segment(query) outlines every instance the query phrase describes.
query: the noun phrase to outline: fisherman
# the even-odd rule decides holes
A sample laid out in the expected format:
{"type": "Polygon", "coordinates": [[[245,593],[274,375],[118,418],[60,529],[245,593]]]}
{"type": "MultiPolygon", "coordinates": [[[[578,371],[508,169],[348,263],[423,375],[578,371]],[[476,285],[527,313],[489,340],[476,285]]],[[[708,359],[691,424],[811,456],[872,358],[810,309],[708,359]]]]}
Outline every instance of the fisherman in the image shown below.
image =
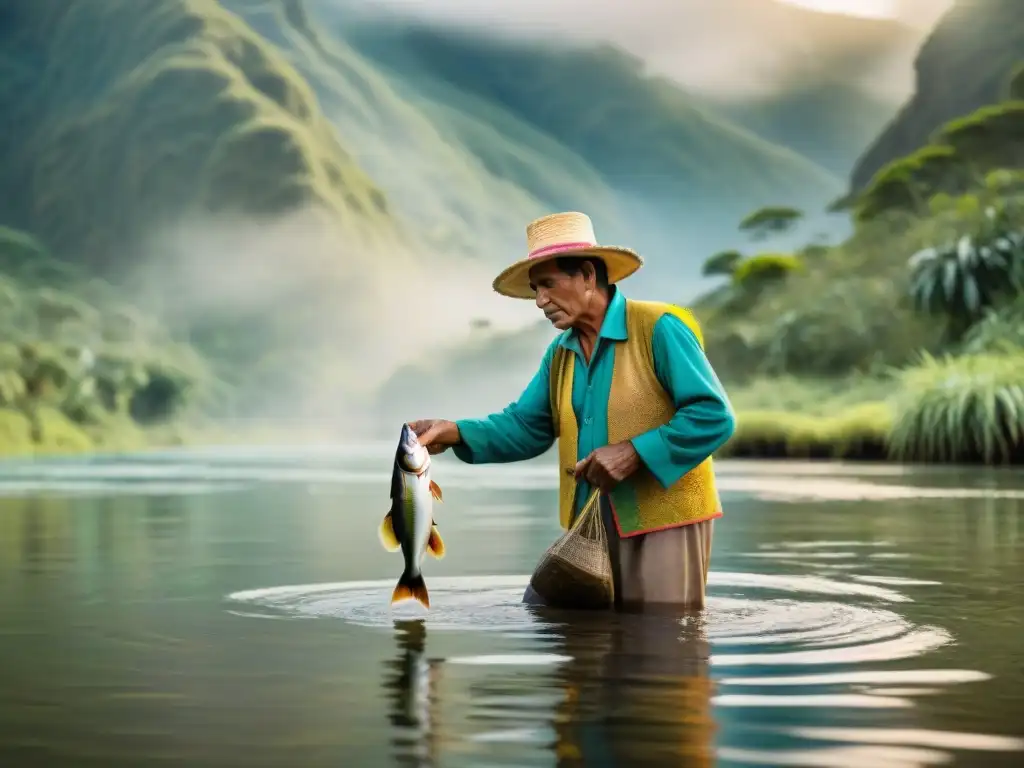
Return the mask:
{"type": "MultiPolygon", "coordinates": [[[[527,226],[528,255],[503,271],[493,282],[494,291],[512,298],[531,299],[560,333],[548,348],[536,374],[516,402],[485,418],[454,421],[428,419],[410,423],[421,444],[435,454],[451,448],[461,461],[472,464],[515,462],[540,456],[558,439],[560,524],[567,530],[594,488],[600,489],[600,508],[609,543],[616,607],[636,608],[654,604],[688,608],[704,607],[714,519],[723,515],[710,456],[734,434],[733,408],[704,353],[701,331],[693,315],[678,306],[627,299],[617,284],[640,268],[644,261],[632,249],[598,244],[590,217],[573,211],[542,217],[527,226]]],[[[523,601],[538,602],[541,598],[529,587],[523,601]]]]}

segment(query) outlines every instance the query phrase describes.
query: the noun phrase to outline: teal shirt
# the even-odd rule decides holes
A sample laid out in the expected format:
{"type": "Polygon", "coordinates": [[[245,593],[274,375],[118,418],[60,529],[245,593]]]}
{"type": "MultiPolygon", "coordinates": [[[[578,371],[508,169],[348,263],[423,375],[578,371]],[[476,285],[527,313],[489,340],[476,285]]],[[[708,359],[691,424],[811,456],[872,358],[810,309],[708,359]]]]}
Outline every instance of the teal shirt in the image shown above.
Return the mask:
{"type": "MultiPolygon", "coordinates": [[[[562,345],[575,354],[572,403],[579,431],[577,460],[582,460],[594,450],[608,444],[607,406],[610,394],[615,351],[614,341],[627,339],[626,301],[620,290],[614,289],[589,365],[585,361],[575,331],[566,331],[554,340],[543,357],[540,367],[517,401],[499,412],[480,419],[457,420],[462,442],[452,449],[460,460],[472,464],[516,462],[536,457],[549,450],[555,439],[549,391],[550,370],[555,349],[562,345]]],[[[662,486],[667,488],[713,453],[731,437],[736,427],[733,412],[724,390],[692,331],[677,316],[664,314],[655,325],[652,342],[656,376],[678,409],[669,423],[631,439],[638,456],[662,486]]],[[[591,492],[588,484],[582,480],[575,498],[577,513],[591,492]]]]}

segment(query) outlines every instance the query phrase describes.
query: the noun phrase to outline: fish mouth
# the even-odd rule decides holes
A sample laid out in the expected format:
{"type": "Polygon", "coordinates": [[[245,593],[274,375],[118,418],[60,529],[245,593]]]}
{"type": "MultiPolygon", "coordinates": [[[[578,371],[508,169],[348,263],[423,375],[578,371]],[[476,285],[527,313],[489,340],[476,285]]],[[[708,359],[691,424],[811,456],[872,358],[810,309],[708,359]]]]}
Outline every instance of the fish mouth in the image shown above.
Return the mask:
{"type": "Polygon", "coordinates": [[[407,454],[411,454],[421,447],[418,438],[416,434],[409,424],[403,424],[400,435],[399,446],[402,451],[407,454]]]}
{"type": "Polygon", "coordinates": [[[399,442],[399,462],[404,470],[418,474],[424,471],[429,461],[429,453],[420,443],[415,433],[408,424],[403,424],[399,442]]]}

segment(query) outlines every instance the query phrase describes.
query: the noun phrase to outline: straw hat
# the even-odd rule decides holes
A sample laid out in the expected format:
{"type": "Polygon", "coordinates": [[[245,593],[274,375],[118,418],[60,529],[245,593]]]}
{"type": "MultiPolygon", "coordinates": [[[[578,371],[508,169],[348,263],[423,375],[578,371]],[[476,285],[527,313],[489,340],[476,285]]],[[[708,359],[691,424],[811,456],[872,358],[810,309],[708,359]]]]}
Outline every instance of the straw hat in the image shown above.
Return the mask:
{"type": "Polygon", "coordinates": [[[567,212],[552,214],[535,220],[527,226],[527,256],[504,270],[493,282],[494,291],[513,298],[532,299],[536,296],[530,286],[529,271],[534,266],[563,256],[593,256],[601,258],[607,266],[609,284],[618,282],[635,272],[643,265],[643,260],[635,251],[623,247],[600,245],[596,239],[591,219],[583,213],[567,212]]]}

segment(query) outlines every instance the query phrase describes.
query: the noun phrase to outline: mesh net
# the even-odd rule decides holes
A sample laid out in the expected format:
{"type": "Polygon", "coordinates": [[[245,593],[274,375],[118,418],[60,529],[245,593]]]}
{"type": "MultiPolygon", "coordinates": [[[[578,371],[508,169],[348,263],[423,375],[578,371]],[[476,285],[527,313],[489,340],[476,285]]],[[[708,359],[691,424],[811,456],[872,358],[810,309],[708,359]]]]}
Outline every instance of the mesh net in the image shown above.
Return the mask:
{"type": "Polygon", "coordinates": [[[598,609],[610,607],[614,599],[614,585],[606,531],[599,511],[598,494],[595,490],[570,529],[563,534],[546,550],[531,578],[531,586],[548,605],[565,608],[598,609]]]}

